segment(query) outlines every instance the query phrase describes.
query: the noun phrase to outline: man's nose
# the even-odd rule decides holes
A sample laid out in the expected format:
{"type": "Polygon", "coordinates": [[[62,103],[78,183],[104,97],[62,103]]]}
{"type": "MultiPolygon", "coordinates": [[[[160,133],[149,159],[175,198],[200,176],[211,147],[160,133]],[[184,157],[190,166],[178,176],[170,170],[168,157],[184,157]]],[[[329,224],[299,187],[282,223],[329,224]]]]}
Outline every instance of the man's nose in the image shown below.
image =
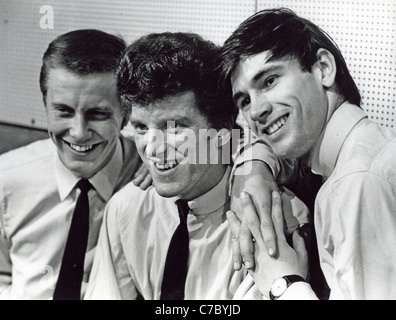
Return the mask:
{"type": "Polygon", "coordinates": [[[89,132],[90,132],[89,128],[89,124],[83,116],[77,115],[72,119],[69,133],[70,131],[70,136],[74,138],[77,141],[85,140],[85,139],[89,138],[89,132]]]}
{"type": "Polygon", "coordinates": [[[272,110],[272,106],[268,99],[263,95],[259,95],[261,96],[251,97],[251,101],[250,116],[253,121],[264,122],[269,114],[270,114],[272,110]]]}
{"type": "Polygon", "coordinates": [[[164,160],[166,157],[168,146],[166,141],[166,137],[163,131],[161,130],[154,129],[150,129],[148,134],[146,136],[146,144],[145,153],[148,158],[153,158],[161,160],[164,160]]]}

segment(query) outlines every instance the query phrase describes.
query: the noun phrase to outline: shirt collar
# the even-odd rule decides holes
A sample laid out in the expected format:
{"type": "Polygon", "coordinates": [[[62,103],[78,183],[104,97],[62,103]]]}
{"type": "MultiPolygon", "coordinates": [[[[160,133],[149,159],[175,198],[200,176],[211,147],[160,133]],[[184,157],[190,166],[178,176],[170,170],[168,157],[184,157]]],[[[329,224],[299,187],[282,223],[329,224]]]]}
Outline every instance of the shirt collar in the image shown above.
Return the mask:
{"type": "Polygon", "coordinates": [[[224,175],[218,184],[213,188],[204,194],[188,202],[189,207],[193,211],[194,215],[200,215],[209,214],[217,210],[225,205],[229,201],[228,188],[228,181],[231,170],[228,166],[224,175]]]}
{"type": "MultiPolygon", "coordinates": [[[[116,145],[116,149],[111,159],[108,164],[93,176],[88,179],[100,196],[106,201],[110,199],[116,184],[122,165],[123,160],[122,149],[120,141],[118,140],[116,145]]],[[[55,172],[60,198],[62,202],[71,192],[80,178],[73,175],[63,164],[59,158],[58,154],[54,157],[55,167],[55,172]]]]}
{"type": "Polygon", "coordinates": [[[326,126],[319,141],[316,146],[313,155],[311,168],[313,173],[318,174],[326,178],[330,176],[334,169],[342,146],[348,135],[358,122],[367,116],[361,108],[345,101],[333,114],[330,120],[326,126]]]}

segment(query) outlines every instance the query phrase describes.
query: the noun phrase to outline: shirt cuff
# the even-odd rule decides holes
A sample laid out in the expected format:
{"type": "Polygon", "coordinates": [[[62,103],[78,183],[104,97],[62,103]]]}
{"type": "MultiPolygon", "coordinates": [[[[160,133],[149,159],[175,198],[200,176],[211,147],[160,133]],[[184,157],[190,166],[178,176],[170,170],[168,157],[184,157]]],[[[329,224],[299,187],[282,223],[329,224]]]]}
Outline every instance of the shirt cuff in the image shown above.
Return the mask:
{"type": "Polygon", "coordinates": [[[235,294],[234,295],[233,300],[269,300],[263,296],[258,289],[253,279],[250,275],[251,274],[247,274],[246,277],[239,286],[235,294]]]}

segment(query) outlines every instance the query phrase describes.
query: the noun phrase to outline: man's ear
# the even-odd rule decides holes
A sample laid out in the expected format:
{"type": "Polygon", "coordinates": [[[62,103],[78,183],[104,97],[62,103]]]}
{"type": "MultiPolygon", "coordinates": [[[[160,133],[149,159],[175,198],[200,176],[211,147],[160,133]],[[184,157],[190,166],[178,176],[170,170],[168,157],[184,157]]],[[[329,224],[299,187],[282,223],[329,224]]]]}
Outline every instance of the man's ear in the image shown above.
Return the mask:
{"type": "Polygon", "coordinates": [[[328,51],[328,50],[322,48],[317,51],[317,61],[316,63],[321,73],[321,79],[322,85],[328,88],[335,84],[335,79],[337,70],[335,60],[333,54],[328,51]]]}

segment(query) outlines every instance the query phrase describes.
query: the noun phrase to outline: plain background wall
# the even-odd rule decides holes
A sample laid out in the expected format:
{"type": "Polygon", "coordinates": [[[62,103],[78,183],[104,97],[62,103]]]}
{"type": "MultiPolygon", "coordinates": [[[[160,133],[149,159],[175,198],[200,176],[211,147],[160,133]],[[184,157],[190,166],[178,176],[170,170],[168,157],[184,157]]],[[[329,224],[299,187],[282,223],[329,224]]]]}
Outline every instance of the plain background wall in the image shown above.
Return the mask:
{"type": "Polygon", "coordinates": [[[345,57],[351,72],[363,96],[363,107],[371,118],[384,126],[396,129],[396,0],[216,0],[115,0],[111,1],[89,0],[0,0],[0,122],[45,129],[46,121],[39,84],[39,75],[42,56],[48,45],[55,37],[65,32],[82,28],[96,28],[123,36],[129,43],[138,37],[151,32],[176,31],[196,32],[220,45],[243,20],[258,10],[266,8],[285,6],[291,8],[298,14],[315,22],[332,36],[339,46],[345,57]],[[48,24],[49,20],[43,20],[48,12],[39,12],[43,6],[50,6],[53,10],[53,29],[43,29],[43,21],[48,24]]]}

